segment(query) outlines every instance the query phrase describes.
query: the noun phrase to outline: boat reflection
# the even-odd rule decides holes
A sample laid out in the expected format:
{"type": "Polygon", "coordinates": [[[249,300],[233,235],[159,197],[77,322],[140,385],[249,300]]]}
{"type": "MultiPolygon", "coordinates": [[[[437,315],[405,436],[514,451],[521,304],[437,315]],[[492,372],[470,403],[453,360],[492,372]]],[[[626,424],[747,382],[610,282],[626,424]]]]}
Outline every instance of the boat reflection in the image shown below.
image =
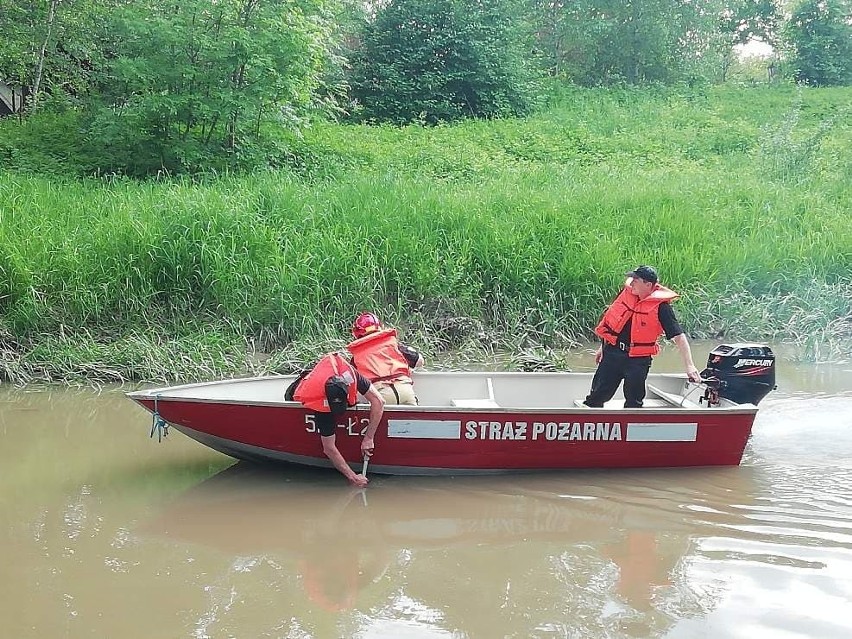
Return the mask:
{"type": "Polygon", "coordinates": [[[448,631],[477,636],[531,635],[544,632],[649,636],[669,627],[675,618],[705,613],[714,605],[711,593],[693,593],[685,572],[696,553],[696,541],[719,533],[719,526],[734,523],[742,517],[739,504],[753,494],[754,470],[749,467],[702,469],[608,472],[598,471],[505,477],[447,478],[375,478],[367,491],[344,488],[334,473],[304,468],[268,468],[238,463],[185,492],[144,529],[180,543],[201,544],[235,557],[275,555],[306,594],[304,612],[354,610],[387,618],[418,616],[448,631]]]}

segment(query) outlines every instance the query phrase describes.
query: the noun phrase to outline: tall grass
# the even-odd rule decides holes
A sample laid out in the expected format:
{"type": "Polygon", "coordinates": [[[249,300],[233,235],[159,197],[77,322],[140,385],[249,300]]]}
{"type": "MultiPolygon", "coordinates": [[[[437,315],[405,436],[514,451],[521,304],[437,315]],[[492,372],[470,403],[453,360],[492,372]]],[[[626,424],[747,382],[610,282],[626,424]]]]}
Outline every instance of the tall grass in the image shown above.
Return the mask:
{"type": "Polygon", "coordinates": [[[464,123],[454,127],[396,129],[318,125],[305,142],[325,166],[315,173],[274,172],[194,181],[150,182],[76,180],[0,173],[0,346],[7,352],[0,376],[21,381],[38,378],[171,379],[290,368],[299,357],[342,344],[354,312],[372,308],[433,351],[468,347],[500,349],[565,348],[587,339],[602,309],[620,287],[625,270],[642,262],[657,265],[665,282],[684,294],[677,306],[691,334],[800,341],[813,356],[845,357],[852,300],[852,205],[852,128],[835,103],[849,102],[850,90],[754,91],[684,95],[629,91],[572,91],[547,111],[526,120],[464,123]],[[779,172],[775,158],[800,148],[809,145],[797,164],[779,172]]]}

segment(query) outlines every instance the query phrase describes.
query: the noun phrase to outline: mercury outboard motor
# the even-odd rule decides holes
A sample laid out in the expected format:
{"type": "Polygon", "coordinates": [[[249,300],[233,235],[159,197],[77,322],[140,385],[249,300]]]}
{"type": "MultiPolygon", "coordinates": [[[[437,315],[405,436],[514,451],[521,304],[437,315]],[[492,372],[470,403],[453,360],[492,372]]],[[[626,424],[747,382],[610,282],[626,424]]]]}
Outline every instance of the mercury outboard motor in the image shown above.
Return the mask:
{"type": "Polygon", "coordinates": [[[711,405],[717,405],[719,396],[739,404],[750,403],[756,405],[772,390],[776,389],[775,376],[775,355],[768,346],[760,344],[742,343],[738,344],[721,344],[711,351],[708,357],[707,367],[700,374],[708,388],[704,399],[711,405]]]}

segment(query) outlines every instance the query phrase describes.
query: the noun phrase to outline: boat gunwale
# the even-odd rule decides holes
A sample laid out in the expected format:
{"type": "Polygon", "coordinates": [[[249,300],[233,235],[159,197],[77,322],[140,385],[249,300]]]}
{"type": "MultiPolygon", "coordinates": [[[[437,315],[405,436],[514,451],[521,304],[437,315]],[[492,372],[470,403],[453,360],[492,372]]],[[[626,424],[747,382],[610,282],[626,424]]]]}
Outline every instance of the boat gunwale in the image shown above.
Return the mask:
{"type": "Polygon", "coordinates": [[[125,393],[128,398],[152,396],[152,394],[161,394],[167,391],[172,391],[183,390],[193,388],[203,388],[207,387],[249,382],[254,381],[271,381],[295,378],[297,375],[264,375],[252,377],[226,379],[167,386],[149,389],[142,389],[125,393]]]}
{"type": "MultiPolygon", "coordinates": [[[[626,408],[622,406],[609,408],[568,406],[560,407],[471,407],[420,405],[385,405],[384,413],[408,412],[428,414],[434,413],[515,415],[520,414],[576,414],[633,413],[650,414],[661,413],[666,414],[705,415],[710,412],[722,412],[728,414],[755,414],[759,407],[746,403],[728,406],[706,407],[699,408],[674,406],[658,407],[626,408]]],[[[233,405],[251,407],[279,407],[294,410],[303,408],[299,402],[283,400],[251,400],[173,396],[137,391],[126,395],[135,400],[146,399],[161,402],[174,402],[233,405]]],[[[359,403],[348,410],[368,412],[370,405],[366,403],[359,403]]]]}
{"type": "MultiPolygon", "coordinates": [[[[414,371],[412,376],[416,383],[418,377],[432,377],[451,376],[474,377],[549,377],[592,376],[593,372],[561,371],[414,371]]],[[[152,393],[233,384],[240,384],[258,381],[273,381],[296,378],[297,374],[276,374],[239,378],[235,378],[198,382],[132,391],[125,393],[129,398],[138,395],[147,395],[152,393]]],[[[662,378],[687,380],[683,374],[675,373],[651,373],[648,379],[662,378]]]]}
{"type": "MultiPolygon", "coordinates": [[[[630,408],[620,407],[582,407],[567,405],[563,406],[535,407],[407,405],[385,405],[385,413],[394,412],[515,415],[520,414],[574,414],[627,413],[640,412],[644,414],[694,414],[703,415],[709,412],[722,412],[728,414],[756,414],[758,407],[749,403],[708,407],[677,406],[630,408]]],[[[277,374],[199,382],[126,392],[126,396],[136,401],[143,399],[172,402],[203,403],[263,407],[302,408],[300,403],[283,399],[277,400],[216,398],[212,397],[197,397],[169,394],[176,391],[182,391],[234,384],[238,385],[254,382],[271,382],[295,379],[295,374],[285,375],[277,374]]],[[[415,377],[453,376],[490,378],[495,377],[564,377],[580,375],[591,376],[591,372],[555,371],[425,371],[415,373],[415,377]]],[[[682,373],[651,373],[648,378],[649,384],[658,378],[687,380],[682,373]]],[[[369,410],[369,403],[358,403],[349,410],[369,410]]]]}

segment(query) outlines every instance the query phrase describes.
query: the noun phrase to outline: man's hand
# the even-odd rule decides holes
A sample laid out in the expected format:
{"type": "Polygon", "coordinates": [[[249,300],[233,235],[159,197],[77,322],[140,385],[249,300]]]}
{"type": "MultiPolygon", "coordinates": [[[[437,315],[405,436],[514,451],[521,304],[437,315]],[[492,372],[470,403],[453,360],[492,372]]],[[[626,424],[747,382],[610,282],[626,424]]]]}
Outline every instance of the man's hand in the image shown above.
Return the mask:
{"type": "Polygon", "coordinates": [[[602,346],[599,346],[596,351],[595,354],[595,363],[596,365],[600,364],[602,357],[602,346]]]}
{"type": "Polygon", "coordinates": [[[369,422],[361,444],[361,448],[362,458],[367,458],[372,455],[374,447],[374,437],[377,430],[383,414],[384,400],[374,385],[371,384],[368,390],[364,396],[370,404],[370,411],[369,422]]]}
{"type": "Polygon", "coordinates": [[[368,458],[372,456],[375,447],[373,437],[369,436],[365,436],[362,440],[361,447],[362,456],[368,458]]]}
{"type": "Polygon", "coordinates": [[[349,479],[350,484],[358,488],[366,488],[369,482],[369,479],[359,473],[349,479]]]}
{"type": "Polygon", "coordinates": [[[682,358],[687,376],[689,380],[696,383],[700,382],[700,375],[693,361],[690,346],[685,334],[681,333],[672,338],[672,340],[676,346],[682,358]]]}

